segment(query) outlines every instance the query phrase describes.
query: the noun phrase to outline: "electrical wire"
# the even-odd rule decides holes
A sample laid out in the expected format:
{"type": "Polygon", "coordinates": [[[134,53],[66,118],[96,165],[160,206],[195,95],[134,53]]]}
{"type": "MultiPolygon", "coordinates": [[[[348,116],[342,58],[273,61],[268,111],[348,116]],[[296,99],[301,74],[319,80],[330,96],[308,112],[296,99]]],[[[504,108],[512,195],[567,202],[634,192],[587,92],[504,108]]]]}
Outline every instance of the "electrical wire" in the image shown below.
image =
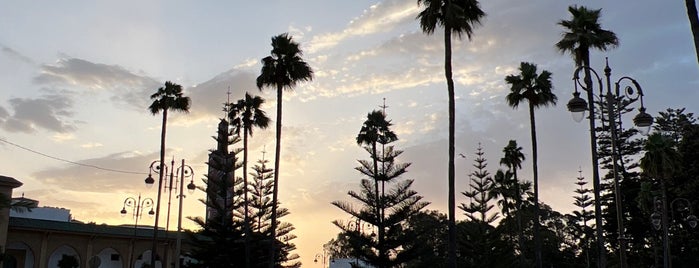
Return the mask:
{"type": "Polygon", "coordinates": [[[94,165],[81,163],[61,158],[46,154],[26,147],[9,141],[3,138],[0,138],[0,141],[13,146],[42,156],[48,158],[80,166],[92,168],[100,170],[118,173],[127,174],[131,174],[146,175],[149,173],[140,172],[128,171],[106,168],[94,165]]]}

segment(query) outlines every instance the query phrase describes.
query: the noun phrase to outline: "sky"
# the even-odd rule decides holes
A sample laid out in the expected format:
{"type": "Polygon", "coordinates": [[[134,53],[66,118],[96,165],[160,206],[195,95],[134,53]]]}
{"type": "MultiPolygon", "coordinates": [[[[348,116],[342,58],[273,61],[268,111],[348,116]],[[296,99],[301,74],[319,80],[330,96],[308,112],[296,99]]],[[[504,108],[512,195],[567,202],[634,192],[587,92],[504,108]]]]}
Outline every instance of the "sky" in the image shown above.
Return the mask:
{"type": "MultiPolygon", "coordinates": [[[[118,216],[125,198],[139,196],[155,198],[156,190],[143,187],[150,163],[159,158],[162,116],[148,113],[149,96],[167,81],[179,83],[193,102],[189,114],[171,113],[168,119],[166,159],[185,160],[194,170],[194,183],[201,186],[209,150],[216,148],[213,138],[229,94],[232,102],[249,92],[267,99],[264,108],[270,117],[276,118],[275,89],[257,89],[254,82],[260,71],[260,59],[270,54],[272,36],[287,32],[302,46],[303,56],[315,73],[314,79],[284,93],[280,201],[292,213],[282,219],[295,225],[297,252],[304,264],[314,268],[313,258],[339,231],[331,222],[350,218],[329,203],[336,200],[352,201],[346,192],[357,189],[362,176],[355,170],[358,159],[368,159],[367,153],[354,140],[367,114],[383,105],[400,140],[394,146],[404,151],[398,161],[412,163],[403,178],[416,180],[412,187],[431,204],[428,209],[447,212],[447,95],[443,69],[443,34],[423,35],[415,18],[419,10],[416,1],[388,0],[380,1],[272,0],[268,1],[58,1],[3,1],[0,13],[0,173],[25,183],[14,194],[38,200],[42,206],[67,208],[78,221],[114,224],[133,224],[133,218],[118,216]]],[[[574,122],[564,106],[572,96],[574,64],[570,55],[559,52],[554,46],[564,30],[556,23],[570,17],[567,7],[575,4],[602,10],[601,26],[616,33],[621,45],[606,52],[591,51],[591,66],[601,73],[607,56],[615,80],[627,75],[639,81],[645,94],[644,104],[652,116],[668,108],[687,108],[687,112],[697,113],[699,70],[683,1],[563,1],[543,0],[521,1],[491,0],[480,3],[487,15],[470,39],[453,40],[453,61],[456,101],[456,152],[467,156],[456,160],[457,192],[466,191],[476,148],[482,144],[491,174],[497,170],[502,149],[509,140],[517,140],[527,158],[519,177],[531,181],[531,142],[527,108],[512,109],[503,100],[509,89],[503,78],[517,73],[520,62],[531,62],[553,73],[553,92],[559,97],[557,106],[536,110],[541,201],[562,212],[571,212],[578,169],[587,179],[591,177],[588,124],[574,122]]],[[[274,127],[256,131],[250,142],[250,159],[274,158],[274,127]]],[[[204,216],[203,192],[195,192],[184,199],[184,216],[204,216]]],[[[176,201],[173,196],[170,229],[176,228],[176,201]]],[[[623,125],[632,126],[631,115],[625,116],[623,125]]],[[[186,228],[197,228],[190,220],[182,221],[186,228]]],[[[457,204],[469,201],[457,193],[457,204]]],[[[152,219],[144,218],[139,223],[152,224],[152,219]]]]}

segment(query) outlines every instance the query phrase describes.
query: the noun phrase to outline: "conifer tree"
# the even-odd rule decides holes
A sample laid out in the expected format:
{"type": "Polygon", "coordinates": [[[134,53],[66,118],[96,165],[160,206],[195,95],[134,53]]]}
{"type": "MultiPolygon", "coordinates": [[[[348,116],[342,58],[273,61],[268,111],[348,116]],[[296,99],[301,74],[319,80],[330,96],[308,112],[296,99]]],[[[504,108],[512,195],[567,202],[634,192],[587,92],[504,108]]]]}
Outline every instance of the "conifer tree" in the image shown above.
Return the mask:
{"type": "Polygon", "coordinates": [[[459,206],[472,221],[480,221],[491,225],[500,216],[496,213],[489,214],[489,211],[495,206],[489,203],[496,198],[488,193],[492,190],[494,186],[492,178],[487,170],[487,160],[484,156],[484,154],[482,146],[480,142],[475,154],[476,155],[473,166],[476,170],[469,174],[471,190],[462,192],[463,195],[474,201],[467,205],[463,203],[459,206]]]}
{"type": "Polygon", "coordinates": [[[403,151],[394,149],[392,143],[398,138],[390,129],[391,123],[385,119],[385,115],[380,111],[373,111],[369,116],[358,136],[358,142],[363,138],[367,141],[359,144],[367,144],[364,148],[370,155],[371,161],[359,160],[360,166],[356,168],[364,177],[361,181],[359,192],[349,190],[348,195],[360,203],[360,208],[355,207],[352,203],[341,201],[335,201],[331,203],[361,222],[370,224],[377,232],[373,235],[368,232],[363,232],[363,228],[347,225],[340,221],[333,222],[348,239],[354,255],[360,260],[374,267],[381,268],[396,267],[418,257],[417,248],[409,246],[409,242],[415,238],[406,232],[408,219],[418,213],[428,205],[417,192],[411,189],[413,180],[400,178],[411,164],[397,162],[397,157],[401,155],[403,151]],[[376,145],[380,140],[384,146],[382,151],[376,150],[376,145]],[[379,190],[379,182],[388,188],[379,190]]]}
{"type": "Polygon", "coordinates": [[[591,207],[594,203],[590,194],[593,191],[589,188],[586,188],[586,184],[588,183],[582,175],[582,171],[579,171],[580,175],[576,179],[575,184],[579,187],[574,190],[575,195],[573,204],[579,209],[572,212],[571,219],[569,224],[572,235],[575,241],[574,249],[579,256],[585,260],[586,267],[591,267],[592,261],[590,254],[596,252],[593,250],[594,234],[593,226],[588,225],[594,218],[594,212],[591,207]]]}

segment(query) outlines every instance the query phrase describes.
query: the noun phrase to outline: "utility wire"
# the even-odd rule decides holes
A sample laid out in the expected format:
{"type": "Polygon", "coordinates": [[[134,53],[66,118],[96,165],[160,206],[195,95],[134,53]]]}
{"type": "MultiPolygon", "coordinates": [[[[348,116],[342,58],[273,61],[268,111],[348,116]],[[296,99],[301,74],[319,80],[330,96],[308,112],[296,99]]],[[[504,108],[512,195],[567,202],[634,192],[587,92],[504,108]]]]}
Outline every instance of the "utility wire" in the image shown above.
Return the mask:
{"type": "Polygon", "coordinates": [[[120,170],[108,168],[101,167],[99,166],[81,163],[61,158],[53,156],[31,149],[15,143],[9,141],[3,138],[0,138],[0,141],[21,149],[49,158],[60,161],[80,166],[92,168],[101,170],[106,171],[119,173],[130,174],[147,175],[148,173],[129,171],[120,170]]]}

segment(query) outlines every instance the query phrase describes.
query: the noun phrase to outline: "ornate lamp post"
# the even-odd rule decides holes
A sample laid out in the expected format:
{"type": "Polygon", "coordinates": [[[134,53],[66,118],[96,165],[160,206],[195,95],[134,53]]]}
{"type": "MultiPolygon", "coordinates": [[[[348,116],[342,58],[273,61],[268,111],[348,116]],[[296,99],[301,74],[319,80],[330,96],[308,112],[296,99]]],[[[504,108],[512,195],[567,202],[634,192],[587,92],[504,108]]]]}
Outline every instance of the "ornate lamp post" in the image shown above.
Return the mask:
{"type": "MultiPolygon", "coordinates": [[[[604,93],[606,104],[607,116],[611,134],[615,200],[618,232],[620,263],[622,268],[626,268],[626,238],[624,234],[624,226],[621,203],[621,195],[619,187],[619,178],[617,134],[616,120],[621,124],[621,112],[615,113],[615,109],[622,104],[630,104],[640,99],[639,114],[634,117],[634,123],[641,133],[647,134],[653,122],[653,117],[646,113],[643,103],[643,94],[640,84],[634,79],[627,76],[622,77],[615,82],[614,91],[612,91],[611,80],[611,69],[607,62],[604,70],[606,79],[606,93],[605,93],[602,79],[595,70],[587,66],[578,67],[575,71],[573,77],[575,89],[573,97],[567,104],[568,110],[573,113],[573,118],[577,123],[583,119],[586,109],[590,113],[589,117],[593,176],[593,186],[595,201],[596,236],[601,259],[606,252],[604,248],[600,196],[601,189],[598,166],[597,141],[595,126],[595,109],[594,105],[595,97],[593,83],[582,83],[579,74],[583,71],[594,75],[598,83],[597,88],[600,92],[597,96],[601,101],[604,93]],[[587,94],[587,101],[581,98],[578,89],[579,85],[587,94]],[[628,82],[632,84],[625,87],[622,95],[620,91],[622,82],[628,82]]],[[[585,77],[588,81],[592,80],[592,77],[585,77]]]]}
{"type": "Polygon", "coordinates": [[[142,214],[145,209],[150,208],[152,209],[148,213],[149,216],[153,216],[155,212],[154,213],[153,206],[153,201],[151,198],[147,198],[141,199],[140,193],[137,198],[138,199],[131,197],[127,197],[124,202],[122,209],[120,212],[121,216],[126,216],[128,212],[127,211],[127,207],[131,208],[132,212],[132,216],[133,216],[135,220],[134,229],[138,228],[138,221],[142,214]]]}
{"type": "MultiPolygon", "coordinates": [[[[670,248],[669,227],[667,208],[663,202],[663,200],[656,197],[654,199],[655,211],[651,215],[651,222],[654,228],[657,230],[663,229],[663,267],[670,268],[672,267],[670,248]]],[[[677,222],[679,224],[685,224],[694,229],[698,224],[699,220],[692,212],[691,202],[687,199],[683,198],[675,198],[670,202],[671,218],[673,223],[677,222]],[[676,210],[679,214],[679,219],[675,217],[676,210]],[[680,202],[680,207],[675,206],[676,202],[680,202]]]]}
{"type": "Polygon", "coordinates": [[[184,185],[184,181],[186,178],[190,178],[190,182],[187,186],[188,191],[190,194],[193,193],[196,187],[193,182],[193,178],[194,174],[193,170],[190,166],[186,165],[183,158],[181,165],[178,169],[180,176],[180,185],[179,187],[180,191],[178,196],[179,200],[178,225],[177,239],[176,246],[176,259],[175,268],[180,268],[181,242],[182,218],[183,200],[185,196],[183,193],[184,185]]]}
{"type": "MultiPolygon", "coordinates": [[[[126,216],[128,212],[127,211],[127,207],[131,208],[133,216],[135,220],[134,229],[134,240],[138,226],[138,221],[142,216],[144,210],[148,208],[152,208],[148,212],[148,216],[153,216],[155,213],[153,209],[153,201],[151,198],[147,198],[141,199],[140,193],[136,199],[132,197],[127,197],[124,201],[122,209],[120,212],[121,216],[126,216]]],[[[129,260],[129,267],[133,267],[133,244],[130,251],[129,260]]]]}
{"type": "MultiPolygon", "coordinates": [[[[145,179],[145,183],[148,188],[152,187],[155,182],[154,178],[152,177],[152,173],[159,174],[158,191],[156,203],[155,218],[153,237],[153,242],[151,254],[151,265],[154,266],[157,252],[158,223],[160,214],[161,190],[169,189],[168,190],[170,194],[168,199],[171,199],[171,191],[177,187],[172,185],[175,178],[175,164],[174,157],[169,166],[165,163],[161,163],[159,160],[154,161],[150,164],[148,177],[145,179]],[[169,186],[162,187],[162,178],[168,173],[168,169],[170,172],[170,181],[169,186]]],[[[189,166],[184,164],[184,160],[182,160],[181,166],[177,168],[178,177],[180,180],[180,196],[185,197],[182,193],[184,179],[187,177],[193,177],[193,169],[189,166]]],[[[181,231],[181,218],[182,198],[180,198],[180,210],[178,222],[178,245],[180,242],[179,232],[181,231]]],[[[196,188],[192,179],[188,185],[187,188],[192,191],[196,188]]],[[[168,213],[166,226],[169,225],[169,219],[170,203],[168,200],[168,213]]],[[[179,254],[178,257],[176,264],[179,264],[179,254]]]]}

